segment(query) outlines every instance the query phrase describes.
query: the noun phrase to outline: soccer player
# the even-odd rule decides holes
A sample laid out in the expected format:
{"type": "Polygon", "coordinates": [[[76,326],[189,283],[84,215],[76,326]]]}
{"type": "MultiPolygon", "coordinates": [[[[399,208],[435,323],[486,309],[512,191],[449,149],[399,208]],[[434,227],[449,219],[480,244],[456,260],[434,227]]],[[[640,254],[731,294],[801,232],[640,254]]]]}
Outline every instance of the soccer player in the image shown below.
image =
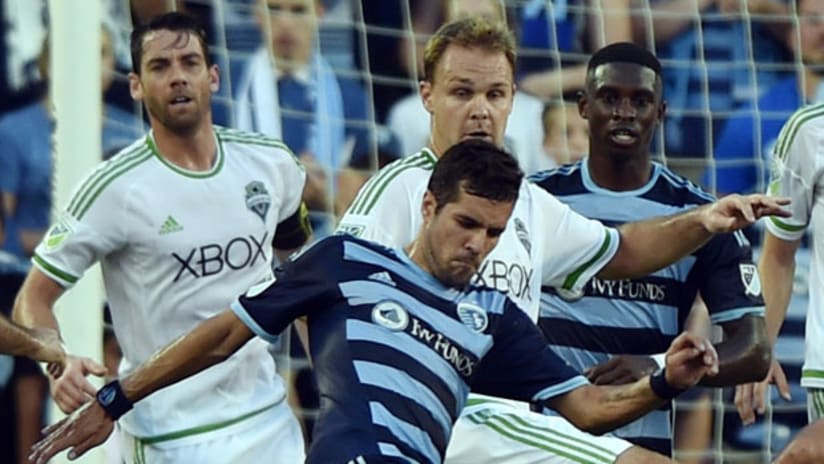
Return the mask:
{"type": "MultiPolygon", "coordinates": [[[[24,325],[49,329],[57,336],[58,326],[52,311],[54,301],[96,261],[101,263],[114,329],[123,351],[120,373],[129,373],[158,349],[226,306],[236,294],[269,275],[273,249],[281,259],[304,244],[310,234],[301,200],[305,172],[288,149],[275,139],[213,126],[210,107],[211,94],[219,89],[218,69],[210,60],[203,29],[189,16],[171,12],[135,29],[132,34],[133,71],[129,76],[132,97],[146,105],[152,131],[94,170],[78,187],[65,211],[35,251],[34,263],[17,300],[14,317],[24,325]]],[[[151,397],[119,420],[123,456],[129,462],[297,462],[304,457],[304,443],[296,420],[285,401],[285,389],[262,339],[247,344],[231,360],[151,397]]],[[[52,383],[53,396],[63,411],[70,412],[92,398],[96,390],[84,379],[85,370],[70,362],[64,374],[52,383]]]]}
{"type": "MultiPolygon", "coordinates": [[[[662,352],[681,331],[699,290],[714,323],[720,324],[727,338],[717,346],[720,374],[702,380],[701,385],[728,386],[763,378],[769,368],[771,352],[765,328],[763,300],[749,242],[739,230],[733,234],[719,234],[689,256],[653,274],[635,279],[607,280],[595,277],[588,281],[579,295],[569,295],[546,286],[542,301],[539,323],[553,351],[597,384],[618,384],[636,380],[639,372],[658,370],[655,362],[648,355],[662,352]]],[[[531,180],[582,215],[612,226],[676,212],[712,202],[713,198],[686,179],[650,159],[650,143],[655,130],[664,117],[666,106],[662,96],[661,65],[652,53],[634,44],[620,42],[600,49],[589,59],[586,86],[577,105],[581,115],[589,122],[590,156],[574,165],[533,175],[531,180]]],[[[616,436],[669,456],[671,452],[670,411],[661,408],[614,432],[616,436]]]]}
{"type": "Polygon", "coordinates": [[[424,220],[415,240],[405,248],[392,249],[343,234],[324,239],[279,270],[272,281],[252,287],[226,310],[171,344],[119,382],[109,383],[76,415],[51,430],[52,434],[34,448],[31,460],[43,463],[60,450],[73,445],[70,457],[76,457],[111,433],[113,420],[152,392],[226,359],[255,336],[272,340],[296,318],[306,318],[310,347],[322,400],[307,463],[441,463],[453,424],[470,390],[547,404],[590,431],[603,432],[663,403],[663,399],[715,372],[717,360],[709,342],[686,332],[673,342],[664,373],[624,386],[593,386],[547,348],[536,326],[506,295],[488,287],[469,285],[479,266],[504,232],[521,186],[522,174],[514,157],[486,141],[470,140],[450,147],[435,168],[419,208],[424,220]]]}
{"type": "MultiPolygon", "coordinates": [[[[503,290],[536,322],[542,284],[573,294],[592,277],[615,278],[643,276],[672,263],[695,250],[717,232],[727,232],[745,226],[767,211],[777,212],[776,199],[768,200],[762,195],[725,197],[717,202],[677,215],[624,224],[618,230],[581,216],[536,185],[524,181],[508,226],[497,245],[480,267],[474,283],[503,290]]],[[[361,189],[337,229],[390,246],[403,246],[411,241],[422,220],[418,207],[429,177],[440,156],[450,146],[464,139],[477,138],[502,146],[514,89],[515,49],[511,34],[503,25],[478,18],[468,18],[444,24],[428,42],[424,57],[424,78],[419,87],[423,103],[431,115],[431,145],[382,169],[361,189]]],[[[606,462],[639,463],[638,448],[578,432],[561,419],[530,413],[526,405],[514,405],[505,401],[473,397],[458,421],[447,454],[447,462],[498,463],[566,462],[575,463],[594,453],[606,462]]]]}
{"type": "MultiPolygon", "coordinates": [[[[824,156],[821,146],[824,123],[824,105],[813,105],[801,109],[794,113],[782,129],[771,156],[771,178],[768,189],[770,195],[785,195],[792,198],[790,218],[767,221],[758,269],[763,277],[763,291],[766,304],[767,329],[771,342],[775,342],[786,315],[792,291],[795,269],[795,254],[809,228],[813,253],[810,274],[810,298],[805,327],[805,355],[800,384],[807,389],[807,406],[809,422],[824,419],[824,345],[820,342],[824,334],[824,258],[821,254],[824,246],[824,226],[820,222],[824,213],[822,190],[824,183],[822,164],[824,156]]],[[[744,423],[754,422],[755,411],[763,414],[768,381],[774,381],[786,399],[790,394],[784,373],[778,362],[774,360],[769,377],[759,384],[740,386],[736,394],[736,405],[744,423]]]]}

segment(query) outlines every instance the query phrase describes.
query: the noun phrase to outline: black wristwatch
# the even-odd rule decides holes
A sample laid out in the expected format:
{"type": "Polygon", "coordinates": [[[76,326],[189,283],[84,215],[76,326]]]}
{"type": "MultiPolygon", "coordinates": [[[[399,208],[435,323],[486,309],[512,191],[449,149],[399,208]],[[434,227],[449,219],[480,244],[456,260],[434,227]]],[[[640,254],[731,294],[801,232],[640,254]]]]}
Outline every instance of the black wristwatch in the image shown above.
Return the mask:
{"type": "Polygon", "coordinates": [[[101,388],[96,395],[96,399],[109,417],[113,420],[118,420],[124,414],[133,408],[133,404],[125,395],[118,380],[114,380],[101,388]]]}

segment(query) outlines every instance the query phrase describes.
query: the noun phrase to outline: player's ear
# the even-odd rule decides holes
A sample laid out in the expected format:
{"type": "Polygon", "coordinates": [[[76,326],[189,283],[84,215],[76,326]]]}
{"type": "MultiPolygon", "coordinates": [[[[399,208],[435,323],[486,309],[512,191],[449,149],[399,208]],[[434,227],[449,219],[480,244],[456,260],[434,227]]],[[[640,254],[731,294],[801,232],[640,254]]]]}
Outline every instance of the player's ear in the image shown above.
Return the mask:
{"type": "Polygon", "coordinates": [[[419,83],[419,90],[420,94],[423,104],[427,111],[431,114],[433,113],[433,108],[432,85],[431,81],[427,80],[421,80],[419,83]]]}
{"type": "Polygon", "coordinates": [[[588,119],[589,102],[587,94],[583,91],[579,91],[577,94],[577,104],[579,113],[583,119],[588,119]]]}
{"type": "Polygon", "coordinates": [[[436,214],[437,206],[437,201],[434,195],[431,191],[427,190],[425,193],[422,203],[422,210],[423,224],[428,226],[428,224],[436,214]]]}
{"type": "Polygon", "coordinates": [[[143,92],[142,85],[140,81],[140,77],[134,72],[128,73],[129,87],[130,94],[133,100],[138,101],[143,101],[143,92]]]}
{"type": "Polygon", "coordinates": [[[219,69],[217,64],[213,64],[213,65],[209,67],[209,87],[212,93],[216,93],[219,89],[220,78],[219,77],[219,69]]]}

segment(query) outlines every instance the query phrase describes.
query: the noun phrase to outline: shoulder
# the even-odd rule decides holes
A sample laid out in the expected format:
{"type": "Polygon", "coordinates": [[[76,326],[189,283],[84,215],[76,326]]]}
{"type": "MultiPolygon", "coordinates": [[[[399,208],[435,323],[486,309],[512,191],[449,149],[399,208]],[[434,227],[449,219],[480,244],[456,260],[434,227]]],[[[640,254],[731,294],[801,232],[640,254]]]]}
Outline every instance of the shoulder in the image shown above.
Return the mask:
{"type": "Polygon", "coordinates": [[[349,210],[358,214],[368,214],[370,209],[381,198],[390,198],[402,201],[396,196],[403,192],[410,196],[426,184],[436,163],[437,159],[431,151],[424,149],[417,153],[397,160],[387,165],[370,178],[361,189],[349,210]]]}
{"type": "Polygon", "coordinates": [[[676,173],[669,168],[658,163],[653,163],[653,166],[657,173],[657,180],[651,189],[643,196],[648,199],[664,204],[680,207],[690,206],[710,203],[716,200],[714,196],[703,189],[685,177],[676,173]]]}
{"type": "Polygon", "coordinates": [[[145,173],[150,160],[155,156],[153,150],[146,142],[145,138],[141,138],[123,149],[107,160],[99,164],[94,170],[89,173],[76,189],[72,199],[67,207],[68,212],[78,219],[97,201],[102,198],[115,198],[128,197],[128,193],[133,186],[138,184],[145,173]]]}
{"type": "Polygon", "coordinates": [[[824,130],[824,104],[817,104],[800,108],[794,113],[785,124],[780,133],[779,138],[774,148],[774,153],[776,157],[783,158],[796,140],[807,137],[821,137],[822,130],[824,130]]]}
{"type": "Polygon", "coordinates": [[[578,193],[582,193],[586,190],[583,183],[583,178],[581,169],[583,160],[575,163],[537,172],[528,177],[528,181],[543,190],[556,195],[565,195],[578,193]]]}
{"type": "Polygon", "coordinates": [[[219,141],[225,146],[227,150],[231,150],[233,155],[236,153],[244,153],[251,156],[258,155],[280,158],[298,163],[297,158],[282,140],[262,133],[245,131],[214,125],[215,133],[219,141]]]}

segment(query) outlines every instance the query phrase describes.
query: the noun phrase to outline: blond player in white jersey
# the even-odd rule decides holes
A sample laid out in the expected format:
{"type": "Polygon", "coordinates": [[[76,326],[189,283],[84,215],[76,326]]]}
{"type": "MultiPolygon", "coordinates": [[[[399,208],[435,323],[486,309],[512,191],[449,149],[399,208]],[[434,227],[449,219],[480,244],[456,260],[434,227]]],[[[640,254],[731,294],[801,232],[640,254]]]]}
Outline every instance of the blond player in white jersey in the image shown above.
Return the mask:
{"type": "MultiPolygon", "coordinates": [[[[821,341],[824,336],[824,262],[824,200],[822,193],[824,185],[824,105],[814,105],[797,110],[782,128],[771,156],[771,177],[768,189],[769,195],[790,197],[792,201],[790,208],[791,216],[787,218],[771,218],[766,224],[759,266],[765,303],[767,328],[773,347],[785,318],[791,297],[795,270],[795,255],[804,235],[810,231],[813,254],[810,266],[809,305],[807,312],[805,330],[805,357],[802,369],[801,385],[807,389],[807,408],[810,423],[824,418],[824,345],[821,341]]],[[[763,382],[738,386],[736,394],[736,404],[743,422],[747,424],[754,422],[756,412],[763,413],[765,408],[767,384],[773,381],[786,399],[789,395],[789,388],[783,369],[774,358],[771,371],[763,382]]]]}
{"type": "MultiPolygon", "coordinates": [[[[497,246],[482,265],[474,282],[507,292],[534,320],[537,314],[540,285],[553,285],[574,295],[592,275],[614,278],[645,275],[683,257],[705,242],[714,233],[732,230],[755,220],[761,215],[780,212],[779,201],[770,201],[761,196],[735,197],[676,216],[629,224],[614,230],[578,215],[540,188],[524,183],[507,227],[497,246]]],[[[424,57],[425,76],[419,87],[423,104],[431,115],[431,140],[428,148],[384,168],[363,187],[339,224],[339,231],[382,242],[390,246],[403,246],[411,242],[422,221],[419,206],[431,171],[439,153],[465,138],[482,138],[501,146],[514,92],[513,75],[515,67],[514,41],[506,27],[476,17],[446,23],[428,42],[424,57]]],[[[447,463],[576,463],[588,461],[610,463],[666,462],[666,458],[612,437],[596,437],[580,431],[564,420],[529,412],[527,408],[496,399],[471,398],[454,429],[445,458],[447,463]]],[[[573,424],[586,427],[573,417],[566,418],[573,424]]],[[[614,134],[618,138],[632,138],[632,134],[614,134]]]]}
{"type": "MultiPolygon", "coordinates": [[[[24,325],[59,330],[51,306],[94,263],[100,261],[115,330],[124,355],[118,372],[123,376],[148,359],[150,355],[225,307],[234,297],[270,274],[273,248],[281,259],[304,244],[310,234],[301,200],[305,171],[286,147],[272,138],[212,126],[210,101],[219,84],[217,67],[210,63],[203,29],[188,16],[169,12],[136,29],[132,35],[133,72],[129,75],[132,98],[145,103],[153,130],[98,167],[80,184],[59,220],[53,225],[35,252],[34,265],[23,286],[15,308],[15,318],[24,325]]],[[[283,382],[277,375],[265,342],[250,342],[228,360],[152,397],[120,420],[122,453],[127,462],[156,463],[303,462],[303,441],[298,424],[287,404],[283,382]]],[[[70,361],[65,373],[52,382],[53,396],[63,411],[70,412],[86,402],[96,391],[84,378],[84,368],[70,361]]]]}

